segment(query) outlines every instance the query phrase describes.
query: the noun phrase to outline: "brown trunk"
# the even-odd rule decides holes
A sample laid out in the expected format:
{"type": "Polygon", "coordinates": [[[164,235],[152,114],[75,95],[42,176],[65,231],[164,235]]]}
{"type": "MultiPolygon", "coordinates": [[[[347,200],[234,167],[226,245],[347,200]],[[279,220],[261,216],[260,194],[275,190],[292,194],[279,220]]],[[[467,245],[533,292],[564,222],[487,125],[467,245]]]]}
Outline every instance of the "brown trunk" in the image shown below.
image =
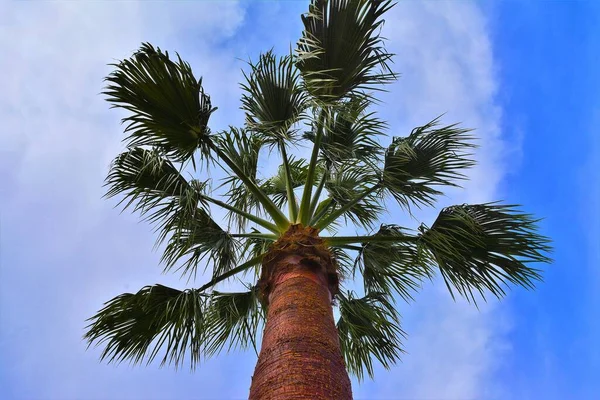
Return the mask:
{"type": "Polygon", "coordinates": [[[335,399],[346,400],[352,398],[350,382],[340,350],[337,330],[334,323],[331,298],[337,291],[338,279],[333,259],[314,229],[295,225],[274,245],[265,259],[260,283],[264,303],[268,305],[267,321],[263,336],[262,346],[251,384],[250,400],[293,399],[330,400],[335,399]]]}

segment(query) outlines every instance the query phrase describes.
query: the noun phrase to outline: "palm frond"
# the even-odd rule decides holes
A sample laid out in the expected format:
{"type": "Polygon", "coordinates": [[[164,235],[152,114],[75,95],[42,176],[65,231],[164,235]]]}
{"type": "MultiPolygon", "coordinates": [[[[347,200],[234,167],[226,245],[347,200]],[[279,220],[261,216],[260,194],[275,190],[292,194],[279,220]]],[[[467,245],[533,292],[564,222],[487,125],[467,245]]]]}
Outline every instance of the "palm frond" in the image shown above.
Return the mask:
{"type": "Polygon", "coordinates": [[[256,294],[256,289],[240,293],[231,293],[213,292],[209,295],[193,289],[182,291],[161,285],[145,286],[135,294],[126,293],[116,297],[106,303],[104,308],[91,318],[84,338],[90,344],[105,345],[100,358],[119,363],[128,359],[136,365],[145,358],[149,365],[163,349],[162,365],[169,363],[179,367],[189,357],[192,369],[200,362],[201,356],[210,357],[219,352],[229,341],[229,349],[237,347],[246,348],[251,344],[255,347],[257,332],[264,319],[256,294]]]}
{"type": "Polygon", "coordinates": [[[124,196],[118,204],[125,203],[124,209],[133,206],[135,211],[140,211],[141,215],[156,225],[156,230],[160,232],[157,242],[161,242],[171,230],[176,229],[174,216],[179,213],[193,213],[200,206],[206,205],[199,194],[205,187],[207,183],[196,181],[187,182],[170,161],[163,158],[157,149],[150,149],[134,148],[119,155],[113,162],[104,186],[110,186],[105,197],[124,196]]]}
{"type": "Polygon", "coordinates": [[[337,273],[338,271],[340,281],[352,278],[353,262],[352,258],[343,248],[339,247],[330,247],[330,250],[337,265],[337,273]]]}
{"type": "MultiPolygon", "coordinates": [[[[243,129],[237,129],[232,127],[225,135],[219,135],[218,141],[220,149],[232,160],[236,163],[247,177],[254,181],[258,180],[256,179],[260,149],[264,144],[264,140],[260,137],[252,132],[247,131],[243,129]]],[[[223,179],[223,185],[230,186],[226,195],[229,204],[246,212],[254,212],[260,215],[261,209],[261,204],[253,193],[245,186],[240,178],[236,174],[231,174],[223,179]]],[[[230,221],[236,224],[239,230],[242,230],[246,225],[248,221],[238,214],[229,212],[228,216],[230,221]]]]}
{"type": "Polygon", "coordinates": [[[359,380],[363,379],[365,370],[372,379],[373,377],[373,356],[387,369],[396,363],[402,353],[401,342],[405,335],[399,326],[400,321],[393,305],[385,294],[372,292],[361,298],[356,298],[352,291],[345,294],[340,293],[338,296],[340,315],[337,325],[341,349],[348,371],[356,376],[359,380]]]}
{"type": "Polygon", "coordinates": [[[397,241],[375,241],[363,243],[355,262],[354,269],[358,269],[362,276],[366,293],[377,292],[390,294],[395,291],[406,301],[412,300],[412,294],[419,289],[423,280],[432,277],[432,272],[427,262],[419,255],[415,240],[407,240],[407,236],[401,228],[395,225],[382,225],[374,237],[397,238],[397,241]]]}
{"type": "MultiPolygon", "coordinates": [[[[267,252],[270,246],[273,242],[273,240],[264,237],[256,236],[254,237],[248,237],[245,242],[244,247],[243,253],[251,258],[267,252]]],[[[261,232],[255,229],[251,229],[251,234],[260,234],[261,232]]]]}
{"type": "MultiPolygon", "coordinates": [[[[342,164],[337,171],[331,171],[325,185],[328,195],[332,200],[333,206],[329,206],[329,212],[323,216],[326,218],[339,208],[349,207],[342,215],[347,222],[348,219],[355,224],[370,228],[384,209],[381,203],[381,199],[374,193],[362,198],[360,202],[352,202],[364,192],[377,184],[378,180],[377,176],[368,168],[363,166],[346,164],[342,164]]],[[[325,226],[318,225],[320,228],[325,226]]],[[[315,213],[319,213],[318,209],[315,213]]]]}
{"type": "Polygon", "coordinates": [[[188,275],[195,278],[197,271],[197,267],[201,261],[209,261],[213,267],[213,276],[218,276],[235,267],[238,257],[239,244],[231,234],[223,229],[202,209],[197,209],[192,212],[178,212],[174,214],[171,224],[175,227],[166,247],[162,259],[169,269],[174,267],[178,261],[184,259],[183,264],[176,269],[182,271],[182,275],[188,275]]]}
{"type": "Polygon", "coordinates": [[[146,358],[148,363],[152,362],[164,346],[164,353],[161,364],[170,363],[180,366],[188,354],[192,368],[200,361],[207,335],[204,319],[207,306],[207,297],[194,290],[182,291],[159,285],[145,287],[136,293],[125,293],[110,300],[98,313],[88,320],[90,324],[86,327],[87,331],[84,337],[90,344],[105,345],[100,359],[119,363],[128,359],[136,365],[146,358]]]}
{"type": "Polygon", "coordinates": [[[443,209],[430,229],[421,225],[419,243],[426,251],[432,263],[438,267],[452,295],[454,290],[468,299],[475,301],[473,290],[477,291],[485,299],[486,290],[498,297],[505,295],[504,287],[510,283],[528,288],[532,288],[536,280],[541,280],[540,271],[527,265],[533,262],[551,262],[544,253],[550,252],[549,239],[537,233],[537,221],[531,215],[522,213],[513,205],[500,205],[496,203],[483,204],[454,206],[443,209]]]}
{"type": "Polygon", "coordinates": [[[408,208],[412,202],[417,205],[433,205],[436,196],[443,194],[434,187],[444,185],[457,186],[454,181],[467,178],[462,172],[475,164],[469,151],[476,146],[469,142],[474,138],[467,134],[469,130],[460,128],[454,125],[436,128],[440,119],[436,119],[421,127],[415,128],[409,136],[404,138],[395,137],[386,152],[383,179],[383,184],[400,204],[408,208]]]}
{"type": "Polygon", "coordinates": [[[307,14],[302,16],[304,30],[297,49],[297,64],[310,94],[320,101],[331,103],[355,91],[363,89],[372,90],[376,85],[393,81],[396,77],[389,68],[388,64],[392,55],[386,52],[379,31],[383,23],[381,16],[393,6],[392,1],[359,0],[355,1],[339,0],[312,0],[307,14]]]}
{"type": "MultiPolygon", "coordinates": [[[[373,112],[367,114],[366,110],[370,103],[364,96],[354,96],[335,107],[329,118],[325,119],[325,124],[321,147],[321,156],[327,162],[336,165],[350,160],[370,164],[374,164],[383,153],[383,148],[378,144],[377,137],[383,135],[386,123],[375,117],[373,112]]],[[[314,142],[314,128],[303,136],[309,140],[314,142]]]]}
{"type": "MultiPolygon", "coordinates": [[[[257,237],[250,237],[245,240],[241,254],[247,258],[252,259],[268,252],[271,245],[274,241],[265,238],[257,237]]],[[[258,278],[260,274],[260,268],[255,269],[256,274],[255,278],[258,278]]],[[[251,233],[261,233],[257,230],[252,228],[251,233]]]]}
{"type": "Polygon", "coordinates": [[[278,58],[270,51],[261,55],[257,64],[249,63],[252,71],[248,74],[244,73],[246,83],[241,85],[244,92],[242,96],[242,108],[246,113],[246,123],[248,128],[263,136],[264,141],[271,144],[276,142],[289,141],[293,138],[291,128],[300,118],[303,112],[307,107],[306,95],[300,84],[300,76],[293,62],[292,55],[278,58]]]}
{"type": "Polygon", "coordinates": [[[209,356],[219,353],[226,343],[230,343],[228,349],[237,348],[245,349],[252,345],[256,351],[258,331],[264,321],[264,317],[257,294],[257,290],[255,286],[246,292],[226,293],[214,291],[211,296],[209,309],[205,318],[207,338],[206,353],[209,356]]]}
{"type": "MultiPolygon", "coordinates": [[[[283,164],[278,167],[277,174],[270,178],[262,182],[260,186],[263,191],[272,198],[273,202],[279,207],[281,207],[288,201],[286,182],[286,172],[283,164]]],[[[297,188],[305,184],[306,179],[308,172],[308,165],[306,159],[295,159],[294,157],[290,156],[288,164],[291,180],[291,185],[293,188],[297,188]]]]}
{"type": "Polygon", "coordinates": [[[204,93],[201,80],[196,79],[189,64],[185,62],[177,55],[177,61],[170,60],[168,53],[145,43],[132,57],[112,65],[117,68],[106,79],[109,83],[103,94],[107,95],[107,100],[115,107],[120,107],[132,113],[122,121],[127,124],[125,131],[129,136],[125,139],[130,147],[145,146],[158,147],[170,158],[176,161],[190,160],[197,149],[207,160],[210,155],[206,142],[209,132],[208,123],[210,115],[217,109],[211,106],[210,97],[204,93]]]}
{"type": "Polygon", "coordinates": [[[289,221],[283,213],[263,191],[259,186],[256,177],[256,165],[258,154],[260,147],[263,143],[261,138],[252,133],[250,137],[255,138],[250,140],[244,132],[233,127],[230,127],[229,131],[223,132],[209,141],[209,146],[216,154],[221,161],[229,167],[230,171],[221,166],[226,172],[240,180],[245,186],[247,190],[247,194],[241,196],[252,204],[254,198],[259,202],[263,209],[263,211],[271,217],[281,232],[285,231],[289,225],[289,221]],[[249,156],[242,153],[249,145],[252,152],[256,153],[249,156]]]}
{"type": "Polygon", "coordinates": [[[151,149],[133,148],[117,156],[112,164],[105,183],[109,188],[105,196],[109,198],[122,194],[126,197],[120,203],[127,201],[125,208],[135,204],[135,211],[140,210],[143,214],[171,197],[182,196],[190,187],[187,181],[170,161],[163,158],[158,149],[151,149]]]}
{"type": "MultiPolygon", "coordinates": [[[[215,276],[208,282],[202,285],[197,291],[202,292],[214,288],[217,284],[235,276],[240,273],[244,273],[251,268],[260,266],[264,257],[265,253],[263,253],[249,258],[243,263],[239,265],[234,268],[229,270],[221,275],[215,276]]],[[[258,267],[257,270],[258,275],[258,267]]]]}
{"type": "Polygon", "coordinates": [[[135,148],[118,156],[113,163],[106,184],[110,187],[106,195],[110,197],[120,194],[125,196],[121,202],[127,201],[126,207],[132,205],[144,215],[146,219],[155,224],[159,233],[158,244],[171,235],[162,257],[167,269],[172,268],[182,257],[189,256],[180,267],[184,273],[195,277],[198,263],[206,257],[212,262],[216,274],[226,271],[234,266],[237,260],[237,242],[211,218],[207,210],[203,193],[207,183],[194,180],[187,182],[170,161],[162,158],[158,151],[135,148]]]}

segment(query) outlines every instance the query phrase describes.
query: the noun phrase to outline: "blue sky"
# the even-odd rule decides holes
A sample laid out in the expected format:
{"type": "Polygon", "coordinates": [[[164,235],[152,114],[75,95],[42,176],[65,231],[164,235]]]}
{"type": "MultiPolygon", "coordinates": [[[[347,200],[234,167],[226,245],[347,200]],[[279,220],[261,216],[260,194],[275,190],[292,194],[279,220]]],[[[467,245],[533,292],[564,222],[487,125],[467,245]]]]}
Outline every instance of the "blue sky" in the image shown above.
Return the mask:
{"type": "MultiPolygon", "coordinates": [[[[85,319],[115,295],[157,282],[182,288],[176,276],[161,275],[151,227],[128,212],[120,214],[111,201],[102,200],[102,184],[110,160],[122,149],[119,117],[98,94],[111,61],[129,56],[144,40],[180,54],[189,61],[219,109],[212,121],[215,128],[242,122],[239,101],[242,60],[272,48],[284,53],[301,33],[299,14],[307,9],[306,2],[145,2],[0,2],[0,184],[0,399],[104,399],[245,398],[256,358],[253,352],[224,354],[203,364],[194,374],[169,368],[117,366],[98,363],[99,350],[87,350],[81,339],[85,319]]],[[[540,227],[555,240],[554,264],[545,267],[545,282],[534,292],[516,289],[502,302],[491,300],[476,309],[461,301],[453,302],[441,284],[427,285],[412,305],[399,304],[408,336],[403,362],[389,371],[377,368],[375,381],[352,382],[356,399],[416,398],[455,399],[477,398],[560,399],[591,399],[600,392],[600,326],[596,315],[600,305],[600,141],[596,128],[600,123],[600,80],[598,52],[600,45],[600,7],[591,1],[498,2],[436,1],[400,1],[388,16],[384,31],[402,77],[383,98],[380,115],[390,121],[390,135],[400,135],[446,111],[445,120],[476,128],[480,139],[479,163],[464,191],[451,191],[438,205],[499,199],[524,205],[526,210],[544,218],[540,227]]],[[[412,222],[392,209],[385,221],[412,222]]],[[[432,209],[418,215],[427,223],[436,215],[432,209]]]]}

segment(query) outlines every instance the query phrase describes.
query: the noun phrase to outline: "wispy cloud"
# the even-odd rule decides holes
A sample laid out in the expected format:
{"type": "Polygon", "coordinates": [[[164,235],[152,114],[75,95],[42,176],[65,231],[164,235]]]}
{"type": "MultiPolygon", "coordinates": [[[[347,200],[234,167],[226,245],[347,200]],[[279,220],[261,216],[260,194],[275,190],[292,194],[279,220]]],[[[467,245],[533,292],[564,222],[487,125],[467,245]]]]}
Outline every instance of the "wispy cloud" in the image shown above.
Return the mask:
{"type": "MultiPolygon", "coordinates": [[[[389,17],[385,27],[385,36],[389,38],[389,47],[396,55],[396,69],[403,74],[393,89],[385,95],[381,112],[390,122],[392,135],[406,135],[414,126],[419,126],[444,113],[443,121],[449,123],[460,122],[466,127],[475,128],[479,147],[477,154],[478,166],[470,172],[470,180],[464,184],[464,190],[451,190],[445,198],[440,199],[438,207],[467,202],[472,203],[498,200],[499,186],[506,168],[505,159],[507,149],[499,129],[502,115],[495,98],[498,85],[493,54],[485,18],[480,9],[472,2],[400,2],[389,17]]],[[[501,396],[501,389],[494,380],[494,373],[510,350],[510,345],[504,337],[510,328],[510,315],[494,300],[479,305],[479,310],[463,301],[453,302],[442,281],[437,281],[434,286],[427,285],[414,304],[406,305],[401,304],[404,328],[409,334],[402,363],[392,369],[390,373],[379,372],[374,383],[367,383],[356,391],[358,398],[395,398],[442,399],[491,398],[501,396]]],[[[438,213],[431,210],[416,210],[415,217],[430,225],[438,213]]],[[[404,218],[409,226],[415,227],[415,221],[399,215],[399,210],[392,210],[389,221],[404,218]]]]}
{"type": "MultiPolygon", "coordinates": [[[[101,200],[103,180],[110,160],[122,149],[118,112],[110,112],[100,96],[101,80],[110,70],[106,63],[129,56],[143,40],[181,53],[204,78],[205,87],[220,108],[213,122],[218,128],[241,121],[239,102],[240,61],[274,45],[282,53],[301,31],[298,16],[306,7],[299,3],[284,7],[275,2],[246,8],[235,2],[215,3],[119,3],[118,7],[108,3],[11,2],[0,5],[0,71],[2,134],[0,138],[1,219],[0,290],[0,376],[8,398],[104,399],[163,398],[243,398],[246,394],[256,356],[233,354],[211,361],[193,375],[168,369],[115,367],[97,363],[98,351],[86,352],[81,337],[84,321],[109,297],[157,282],[182,287],[176,276],[159,274],[158,254],[151,252],[154,240],[150,227],[127,212],[119,215],[110,202],[101,200]]],[[[434,3],[401,2],[389,17],[383,32],[396,56],[396,69],[404,75],[384,97],[383,116],[391,121],[391,135],[402,135],[446,111],[445,121],[476,127],[481,147],[480,162],[464,192],[454,192],[439,205],[495,199],[502,174],[504,146],[498,129],[501,114],[494,101],[496,86],[493,57],[483,15],[473,3],[434,3]]],[[[415,305],[402,306],[406,330],[410,333],[404,362],[390,372],[378,371],[375,384],[354,385],[358,398],[459,398],[487,396],[493,388],[491,375],[507,345],[502,338],[509,327],[505,313],[493,303],[478,310],[461,302],[454,304],[441,285],[426,288],[415,305]]],[[[427,222],[435,218],[431,212],[418,214],[427,222]]]]}

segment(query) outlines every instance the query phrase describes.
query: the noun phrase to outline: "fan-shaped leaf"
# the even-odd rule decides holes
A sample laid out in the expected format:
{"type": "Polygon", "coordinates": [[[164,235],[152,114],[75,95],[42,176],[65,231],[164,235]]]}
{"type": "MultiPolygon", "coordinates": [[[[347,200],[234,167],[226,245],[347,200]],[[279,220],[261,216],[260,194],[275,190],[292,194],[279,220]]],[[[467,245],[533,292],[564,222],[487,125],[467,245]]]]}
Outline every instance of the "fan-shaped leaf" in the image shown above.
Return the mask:
{"type": "Polygon", "coordinates": [[[231,347],[247,348],[250,343],[255,347],[257,332],[264,319],[256,294],[256,289],[241,293],[231,293],[213,292],[210,296],[197,290],[188,290],[182,291],[159,285],[145,287],[134,294],[126,293],[112,299],[93,317],[84,337],[88,343],[105,346],[101,358],[113,362],[121,362],[128,359],[135,363],[140,363],[145,357],[150,364],[163,349],[164,353],[161,364],[171,363],[181,366],[188,355],[193,369],[199,361],[201,356],[209,357],[219,352],[228,341],[231,347]]]}
{"type": "Polygon", "coordinates": [[[251,345],[256,349],[258,330],[264,321],[263,313],[258,299],[256,287],[246,292],[230,293],[226,293],[214,291],[211,297],[209,311],[206,316],[207,336],[207,343],[206,352],[208,356],[218,353],[226,343],[229,343],[229,349],[239,347],[244,349],[251,345]]]}
{"type": "MultiPolygon", "coordinates": [[[[286,181],[286,174],[283,164],[279,166],[279,167],[276,175],[264,181],[260,186],[263,191],[268,195],[271,196],[274,202],[278,207],[282,207],[287,200],[286,181]]],[[[305,159],[295,159],[291,156],[288,163],[291,179],[291,183],[293,188],[299,187],[305,184],[308,171],[308,166],[305,159]]]]}
{"type": "Polygon", "coordinates": [[[162,157],[157,149],[150,150],[139,148],[134,148],[117,156],[113,162],[105,185],[110,187],[105,197],[113,197],[119,194],[126,195],[123,201],[128,200],[125,208],[135,203],[135,209],[145,212],[155,207],[162,201],[171,197],[181,196],[189,188],[189,184],[172,163],[162,157]]]}
{"type": "Polygon", "coordinates": [[[218,276],[228,271],[235,266],[238,258],[239,244],[230,234],[224,230],[202,209],[196,209],[193,213],[185,212],[175,213],[172,221],[173,233],[165,249],[162,261],[171,269],[180,259],[187,257],[178,270],[182,269],[182,275],[189,275],[195,277],[197,272],[197,265],[206,258],[213,264],[213,276],[218,276]]]}
{"type": "Polygon", "coordinates": [[[390,82],[396,78],[387,65],[392,55],[385,51],[382,39],[379,35],[379,29],[383,23],[381,16],[393,6],[392,1],[368,0],[349,1],[345,0],[312,0],[307,14],[302,16],[304,30],[298,45],[298,57],[297,64],[309,92],[316,98],[325,102],[335,101],[359,89],[373,89],[374,85],[390,82]]]}
{"type": "MultiPolygon", "coordinates": [[[[354,165],[344,164],[336,171],[330,171],[329,178],[325,183],[325,187],[332,201],[328,211],[323,217],[326,217],[338,208],[348,205],[361,195],[365,191],[377,184],[378,178],[372,172],[370,168],[354,165]]],[[[377,221],[378,217],[383,210],[381,199],[374,193],[365,197],[360,201],[352,205],[346,212],[342,214],[346,221],[349,219],[355,224],[361,225],[365,227],[371,227],[373,223],[377,221]]],[[[316,215],[320,212],[317,208],[316,215]]]]}
{"type": "Polygon", "coordinates": [[[550,251],[548,239],[538,234],[536,222],[531,215],[519,213],[514,205],[499,205],[495,203],[454,206],[443,209],[430,229],[421,226],[420,243],[428,252],[431,262],[437,265],[451,293],[455,289],[462,295],[475,301],[473,294],[475,288],[485,299],[485,291],[489,290],[494,296],[501,297],[505,294],[503,287],[510,283],[529,288],[533,287],[535,281],[541,279],[539,271],[526,265],[531,262],[550,262],[549,258],[542,253],[550,251]]]}
{"type": "Polygon", "coordinates": [[[157,150],[147,150],[135,148],[117,157],[106,180],[110,188],[106,196],[125,195],[124,201],[128,200],[127,206],[135,204],[135,210],[140,210],[147,220],[156,224],[156,228],[159,232],[158,242],[162,242],[170,233],[171,237],[162,258],[169,270],[182,258],[188,256],[183,265],[183,273],[195,277],[197,264],[207,256],[212,261],[215,274],[223,273],[234,266],[237,258],[237,244],[230,234],[222,229],[210,216],[205,205],[203,193],[207,183],[194,180],[187,182],[175,168],[171,162],[161,157],[157,150]]]}
{"type": "Polygon", "coordinates": [[[246,113],[247,127],[263,137],[265,142],[272,143],[291,139],[291,128],[300,118],[302,113],[307,107],[306,96],[300,85],[298,72],[294,64],[291,55],[277,59],[274,53],[270,51],[261,55],[256,65],[249,63],[252,69],[249,74],[243,73],[247,83],[240,85],[244,91],[242,98],[242,108],[246,113]]]}
{"type": "Polygon", "coordinates": [[[410,240],[400,227],[393,225],[382,225],[377,233],[372,236],[379,237],[391,238],[396,237],[398,241],[373,241],[362,244],[361,249],[355,263],[355,267],[361,271],[366,293],[376,292],[385,293],[397,292],[404,300],[412,300],[412,294],[417,291],[425,278],[431,278],[432,274],[426,261],[420,255],[417,249],[415,240],[410,240]]]}
{"type": "Polygon", "coordinates": [[[347,369],[361,380],[364,376],[364,369],[373,379],[373,356],[387,369],[397,362],[402,352],[401,340],[406,336],[399,326],[399,318],[392,304],[385,294],[372,292],[361,298],[356,298],[353,292],[338,295],[340,314],[340,318],[337,323],[337,327],[340,341],[341,352],[344,357],[347,369]]]}
{"type": "Polygon", "coordinates": [[[121,362],[128,359],[134,363],[140,363],[145,356],[149,364],[164,346],[165,350],[162,360],[162,365],[168,362],[180,366],[188,353],[193,368],[199,361],[206,338],[204,316],[207,305],[207,297],[194,290],[181,291],[160,285],[145,287],[135,294],[126,293],[112,299],[93,317],[84,338],[91,344],[105,345],[101,358],[113,362],[121,362]]]}
{"type": "MultiPolygon", "coordinates": [[[[336,165],[349,160],[371,164],[378,161],[379,156],[384,153],[376,138],[383,134],[386,124],[374,116],[373,112],[367,114],[366,109],[370,103],[366,98],[359,96],[355,96],[333,108],[334,111],[325,121],[321,146],[322,156],[326,162],[336,165]]],[[[305,134],[305,138],[314,142],[315,127],[313,130],[305,134]]]]}
{"type": "Polygon", "coordinates": [[[438,118],[421,127],[414,129],[410,136],[403,138],[394,138],[392,143],[386,151],[383,178],[383,183],[400,204],[407,207],[412,203],[419,205],[433,205],[436,196],[442,193],[433,187],[443,185],[456,186],[454,180],[465,179],[464,170],[471,167],[475,164],[470,158],[470,151],[474,146],[470,141],[474,138],[467,134],[470,130],[458,128],[455,124],[437,129],[438,118]]]}
{"type": "MultiPolygon", "coordinates": [[[[256,182],[256,178],[260,149],[264,144],[264,140],[254,133],[241,129],[232,128],[225,134],[220,134],[217,140],[219,148],[236,164],[249,179],[256,182]]],[[[223,185],[228,185],[229,189],[226,195],[228,198],[228,203],[241,210],[248,212],[255,212],[260,215],[261,205],[256,197],[243,183],[237,175],[232,174],[223,179],[223,185]]],[[[236,223],[240,231],[246,226],[247,220],[238,214],[230,212],[228,215],[230,220],[236,223]]]]}
{"type": "Polygon", "coordinates": [[[209,150],[205,143],[209,133],[208,122],[210,116],[216,109],[211,104],[209,96],[204,93],[201,79],[197,80],[193,75],[190,65],[177,56],[177,62],[171,60],[168,54],[146,43],[130,58],[112,66],[117,68],[106,79],[109,83],[104,92],[108,96],[107,101],[118,107],[128,110],[131,114],[122,121],[127,124],[126,131],[129,135],[126,139],[130,147],[147,145],[160,148],[168,157],[176,161],[185,161],[191,158],[196,150],[200,149],[203,156],[208,158],[209,150]]]}

